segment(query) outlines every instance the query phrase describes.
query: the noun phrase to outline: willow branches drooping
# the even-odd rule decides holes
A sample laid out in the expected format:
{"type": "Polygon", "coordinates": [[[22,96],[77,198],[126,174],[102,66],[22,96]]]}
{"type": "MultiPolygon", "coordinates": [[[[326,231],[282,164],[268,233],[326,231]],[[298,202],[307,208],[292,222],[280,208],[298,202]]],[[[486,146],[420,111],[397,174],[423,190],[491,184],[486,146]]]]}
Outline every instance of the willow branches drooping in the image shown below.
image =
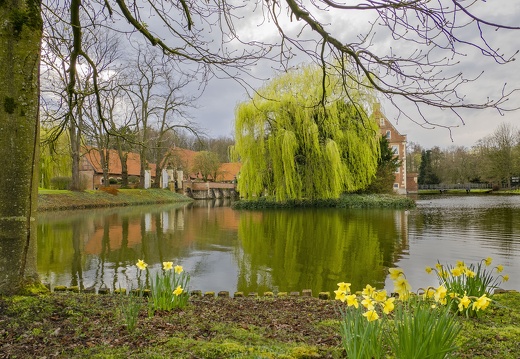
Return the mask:
{"type": "Polygon", "coordinates": [[[375,97],[363,86],[351,87],[349,95],[345,94],[341,79],[329,77],[323,82],[322,72],[318,67],[310,66],[288,73],[275,79],[261,89],[251,101],[240,104],[236,111],[235,134],[236,138],[235,153],[243,162],[237,187],[242,197],[249,198],[261,196],[265,191],[280,201],[305,198],[318,199],[336,198],[345,191],[353,191],[368,186],[376,171],[379,147],[377,126],[366,114],[375,97]],[[364,104],[366,111],[359,111],[359,104],[364,104]],[[327,91],[326,102],[323,102],[323,90],[327,91]],[[355,99],[355,106],[347,99],[355,99]]]}

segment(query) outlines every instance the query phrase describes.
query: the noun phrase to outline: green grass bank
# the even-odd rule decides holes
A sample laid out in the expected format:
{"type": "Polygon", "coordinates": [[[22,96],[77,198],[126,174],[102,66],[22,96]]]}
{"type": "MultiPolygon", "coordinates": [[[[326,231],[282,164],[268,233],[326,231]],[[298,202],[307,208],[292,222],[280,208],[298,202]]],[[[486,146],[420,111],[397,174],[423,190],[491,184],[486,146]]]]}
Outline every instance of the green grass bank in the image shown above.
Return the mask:
{"type": "Polygon", "coordinates": [[[84,191],[48,190],[40,189],[38,195],[38,211],[66,210],[122,206],[162,203],[167,203],[187,201],[193,201],[189,197],[176,193],[166,189],[123,189],[107,191],[97,190],[84,191]]]}
{"type": "MultiPolygon", "coordinates": [[[[131,332],[127,329],[121,308],[127,299],[126,295],[101,295],[65,292],[36,296],[0,297],[0,356],[7,358],[192,358],[231,358],[264,359],[277,358],[292,359],[315,358],[346,358],[339,332],[338,302],[333,300],[323,300],[311,297],[250,297],[238,298],[202,297],[190,299],[186,308],[169,311],[156,312],[153,316],[148,315],[145,303],[140,309],[135,330],[131,332]]],[[[477,318],[458,317],[464,328],[457,340],[456,358],[487,358],[520,359],[520,292],[508,292],[494,296],[494,302],[477,318]]]]}
{"type": "Polygon", "coordinates": [[[338,199],[316,200],[290,200],[282,202],[276,202],[273,198],[265,197],[253,200],[245,200],[235,201],[232,205],[233,209],[243,209],[250,210],[276,208],[310,208],[314,207],[319,208],[381,208],[404,209],[414,208],[416,204],[414,200],[405,196],[385,194],[345,194],[338,199]]]}
{"type": "MultiPolygon", "coordinates": [[[[191,198],[165,189],[123,189],[106,191],[100,190],[79,191],[55,190],[40,189],[38,195],[38,211],[46,211],[80,209],[162,203],[184,202],[193,201],[191,198]]],[[[281,202],[275,202],[273,198],[263,197],[257,200],[244,200],[234,201],[232,205],[233,209],[244,209],[249,210],[275,208],[297,208],[304,207],[309,208],[313,207],[318,208],[384,208],[405,209],[415,207],[415,201],[405,196],[393,195],[370,195],[348,194],[338,199],[320,200],[296,200],[281,202]]]]}

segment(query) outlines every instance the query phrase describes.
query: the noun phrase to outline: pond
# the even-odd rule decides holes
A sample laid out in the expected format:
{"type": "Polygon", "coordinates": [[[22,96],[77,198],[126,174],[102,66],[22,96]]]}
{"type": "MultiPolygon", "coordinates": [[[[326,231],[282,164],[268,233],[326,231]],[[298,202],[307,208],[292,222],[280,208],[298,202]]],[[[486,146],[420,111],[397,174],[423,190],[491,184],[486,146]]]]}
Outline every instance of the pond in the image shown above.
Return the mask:
{"type": "Polygon", "coordinates": [[[475,262],[489,256],[493,258],[493,265],[502,264],[511,279],[500,287],[520,290],[520,196],[444,196],[418,197],[417,208],[409,211],[384,209],[308,209],[245,211],[233,211],[227,201],[198,201],[194,203],[41,213],[38,219],[38,271],[43,282],[54,286],[59,285],[116,289],[136,287],[138,272],[135,265],[138,259],[145,259],[152,273],[161,269],[163,261],[171,261],[182,266],[191,275],[191,290],[236,292],[295,291],[311,289],[314,295],[321,291],[334,291],[340,281],[351,282],[354,290],[361,289],[366,284],[394,289],[387,277],[387,267],[402,267],[414,288],[437,284],[436,278],[423,271],[426,265],[434,266],[437,261],[453,264],[458,260],[475,262]]]}

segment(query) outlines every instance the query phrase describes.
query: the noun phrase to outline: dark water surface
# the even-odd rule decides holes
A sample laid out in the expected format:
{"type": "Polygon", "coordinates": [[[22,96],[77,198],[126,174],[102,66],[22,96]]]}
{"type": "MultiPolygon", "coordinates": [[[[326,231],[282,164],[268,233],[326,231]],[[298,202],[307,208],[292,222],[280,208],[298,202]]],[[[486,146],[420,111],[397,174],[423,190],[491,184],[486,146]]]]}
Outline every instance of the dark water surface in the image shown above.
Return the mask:
{"type": "Polygon", "coordinates": [[[438,196],[434,197],[419,197],[416,210],[376,210],[315,209],[247,211],[233,211],[227,202],[207,201],[184,204],[41,213],[38,219],[38,270],[43,281],[53,285],[118,288],[136,287],[136,259],[144,259],[152,272],[160,270],[163,261],[172,261],[183,266],[191,275],[191,288],[206,291],[226,291],[263,292],[268,290],[291,291],[312,289],[314,293],[335,290],[339,281],[351,282],[355,291],[368,283],[391,290],[392,286],[386,275],[386,268],[396,266],[402,267],[414,288],[437,284],[436,279],[423,271],[426,265],[434,265],[437,261],[453,263],[457,260],[472,262],[491,256],[495,264],[503,264],[511,279],[500,287],[520,290],[520,196],[438,196]]]}

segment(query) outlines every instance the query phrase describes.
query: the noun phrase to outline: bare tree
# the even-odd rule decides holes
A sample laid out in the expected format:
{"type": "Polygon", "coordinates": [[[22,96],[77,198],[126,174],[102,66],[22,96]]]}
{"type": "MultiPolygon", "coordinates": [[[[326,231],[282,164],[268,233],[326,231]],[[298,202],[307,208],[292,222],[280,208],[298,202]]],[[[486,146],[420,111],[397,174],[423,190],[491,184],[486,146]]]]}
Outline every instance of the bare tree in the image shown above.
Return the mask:
{"type": "Polygon", "coordinates": [[[511,177],[520,173],[519,161],[520,151],[520,131],[513,125],[503,123],[490,135],[478,141],[475,147],[478,154],[480,171],[485,179],[501,186],[505,185],[507,188],[511,188],[511,177]]]}
{"type": "Polygon", "coordinates": [[[160,88],[158,92],[156,111],[155,117],[157,122],[154,126],[156,134],[155,138],[150,138],[151,142],[152,158],[156,164],[156,179],[155,183],[156,187],[160,186],[163,168],[168,164],[169,149],[175,146],[175,132],[182,130],[197,134],[196,126],[190,121],[187,109],[194,106],[195,96],[187,96],[182,93],[183,90],[194,78],[188,74],[179,73],[168,61],[161,63],[160,80],[160,88]]]}

